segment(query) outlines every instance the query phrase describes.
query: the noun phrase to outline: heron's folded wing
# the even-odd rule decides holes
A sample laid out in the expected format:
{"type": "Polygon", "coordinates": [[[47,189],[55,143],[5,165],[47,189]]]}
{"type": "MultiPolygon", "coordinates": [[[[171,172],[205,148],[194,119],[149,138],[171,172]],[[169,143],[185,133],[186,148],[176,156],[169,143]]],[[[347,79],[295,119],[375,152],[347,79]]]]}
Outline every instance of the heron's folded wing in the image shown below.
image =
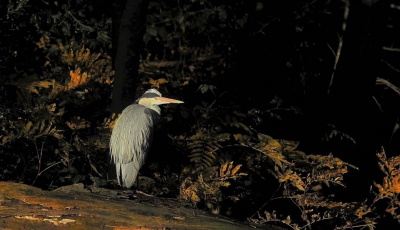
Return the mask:
{"type": "Polygon", "coordinates": [[[144,163],[152,141],[154,125],[158,123],[159,115],[154,111],[142,105],[135,104],[127,107],[122,113],[113,130],[110,142],[110,154],[116,165],[117,176],[119,184],[128,188],[132,186],[135,181],[139,170],[144,163]]]}
{"type": "Polygon", "coordinates": [[[113,130],[110,142],[110,153],[114,162],[127,163],[134,161],[139,168],[143,164],[151,144],[153,133],[154,125],[156,117],[152,115],[148,108],[142,105],[135,104],[127,107],[122,113],[113,130]]]}

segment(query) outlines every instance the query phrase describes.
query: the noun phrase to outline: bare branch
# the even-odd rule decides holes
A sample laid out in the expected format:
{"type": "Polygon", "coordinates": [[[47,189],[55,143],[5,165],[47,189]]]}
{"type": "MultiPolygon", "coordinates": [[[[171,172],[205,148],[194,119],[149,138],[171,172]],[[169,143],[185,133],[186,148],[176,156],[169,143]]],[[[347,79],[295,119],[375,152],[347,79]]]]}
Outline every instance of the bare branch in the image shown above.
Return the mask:
{"type": "MultiPolygon", "coordinates": [[[[334,76],[337,66],[340,56],[343,44],[343,35],[339,36],[339,42],[335,56],[335,61],[331,77],[328,87],[328,91],[327,92],[329,96],[330,92],[333,82],[334,76]]],[[[350,6],[349,8],[350,1],[348,0],[342,2],[346,3],[345,4],[344,11],[344,19],[342,24],[342,28],[343,34],[346,30],[347,24],[347,19],[349,14],[350,6]]]]}
{"type": "Polygon", "coordinates": [[[384,112],[381,107],[381,106],[375,97],[374,95],[373,98],[379,108],[381,112],[384,112]]]}
{"type": "MultiPolygon", "coordinates": [[[[140,64],[144,67],[159,67],[157,68],[166,67],[172,67],[176,65],[182,64],[185,62],[182,60],[180,61],[145,61],[140,64]]],[[[202,62],[214,59],[217,59],[221,57],[223,55],[210,55],[208,56],[202,56],[188,60],[188,62],[202,62]]]]}
{"type": "Polygon", "coordinates": [[[397,72],[400,72],[400,70],[396,68],[390,64],[386,61],[382,59],[380,60],[385,63],[388,67],[397,72]]]}
{"type": "Polygon", "coordinates": [[[376,84],[379,85],[385,85],[392,89],[394,91],[399,95],[400,95],[400,88],[394,85],[387,80],[382,78],[380,78],[378,77],[376,81],[376,84]]]}
{"type": "Polygon", "coordinates": [[[388,47],[383,46],[382,49],[387,51],[400,52],[400,48],[396,48],[388,47]]]}

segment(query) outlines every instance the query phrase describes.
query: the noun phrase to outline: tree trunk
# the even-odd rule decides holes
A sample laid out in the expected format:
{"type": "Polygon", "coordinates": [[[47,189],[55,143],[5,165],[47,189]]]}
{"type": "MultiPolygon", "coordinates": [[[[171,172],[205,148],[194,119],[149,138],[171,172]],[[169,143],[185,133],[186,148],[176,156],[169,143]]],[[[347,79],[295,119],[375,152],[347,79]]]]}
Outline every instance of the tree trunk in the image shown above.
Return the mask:
{"type": "MultiPolygon", "coordinates": [[[[119,23],[117,30],[112,34],[116,35],[117,44],[113,44],[116,46],[115,61],[115,71],[116,71],[114,83],[112,106],[111,107],[111,112],[117,114],[121,112],[125,107],[133,102],[135,98],[136,86],[138,76],[138,72],[140,53],[143,48],[143,36],[146,29],[146,14],[148,6],[148,0],[130,0],[126,2],[122,15],[118,12],[114,15],[121,18],[115,18],[114,20],[119,23]]],[[[115,6],[116,11],[121,10],[122,1],[118,1],[115,6]]]]}
{"type": "MultiPolygon", "coordinates": [[[[119,0],[114,3],[113,32],[113,45],[114,61],[113,63],[115,71],[114,85],[113,92],[111,110],[111,114],[117,114],[121,113],[123,109],[134,101],[138,78],[138,71],[140,54],[144,44],[143,40],[143,36],[146,29],[146,14],[148,6],[148,0],[119,0]]],[[[110,163],[108,179],[116,179],[115,166],[111,161],[109,154],[108,157],[108,161],[110,163]]]]}

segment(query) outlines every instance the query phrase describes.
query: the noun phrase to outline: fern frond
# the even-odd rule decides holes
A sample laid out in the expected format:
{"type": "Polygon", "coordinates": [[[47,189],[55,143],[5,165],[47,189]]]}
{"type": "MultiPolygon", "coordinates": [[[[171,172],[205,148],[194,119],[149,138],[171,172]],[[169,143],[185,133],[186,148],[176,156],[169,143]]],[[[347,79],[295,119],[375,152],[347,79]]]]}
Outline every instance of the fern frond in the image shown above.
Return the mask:
{"type": "Polygon", "coordinates": [[[231,134],[227,133],[220,133],[222,134],[218,134],[216,137],[217,140],[221,142],[229,140],[231,136],[231,134]]]}
{"type": "Polygon", "coordinates": [[[235,175],[241,167],[243,165],[240,164],[236,166],[234,166],[236,167],[232,169],[231,174],[231,175],[235,175]]]}
{"type": "Polygon", "coordinates": [[[47,135],[52,136],[58,139],[62,138],[61,130],[59,130],[54,126],[52,122],[43,120],[42,121],[38,123],[35,125],[30,121],[26,124],[24,128],[19,135],[21,137],[25,137],[29,139],[35,139],[47,135]]]}
{"type": "MultiPolygon", "coordinates": [[[[222,147],[218,142],[218,138],[216,138],[217,135],[213,132],[209,131],[209,132],[199,131],[192,136],[188,138],[189,141],[187,145],[188,149],[190,152],[189,158],[191,158],[190,161],[195,163],[195,170],[201,170],[216,164],[217,160],[217,155],[216,151],[222,147]]],[[[224,134],[225,138],[228,135],[224,134]]]]}

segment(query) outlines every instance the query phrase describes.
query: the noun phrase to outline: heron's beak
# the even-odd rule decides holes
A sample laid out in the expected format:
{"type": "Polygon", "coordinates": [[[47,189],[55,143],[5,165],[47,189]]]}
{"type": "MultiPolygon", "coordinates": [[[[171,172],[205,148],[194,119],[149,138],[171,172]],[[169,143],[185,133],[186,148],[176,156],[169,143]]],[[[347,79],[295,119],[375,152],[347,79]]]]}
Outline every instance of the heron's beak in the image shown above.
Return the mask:
{"type": "Polygon", "coordinates": [[[182,101],[177,100],[164,97],[155,97],[154,99],[156,103],[156,104],[160,105],[163,104],[178,103],[185,103],[182,101]]]}

